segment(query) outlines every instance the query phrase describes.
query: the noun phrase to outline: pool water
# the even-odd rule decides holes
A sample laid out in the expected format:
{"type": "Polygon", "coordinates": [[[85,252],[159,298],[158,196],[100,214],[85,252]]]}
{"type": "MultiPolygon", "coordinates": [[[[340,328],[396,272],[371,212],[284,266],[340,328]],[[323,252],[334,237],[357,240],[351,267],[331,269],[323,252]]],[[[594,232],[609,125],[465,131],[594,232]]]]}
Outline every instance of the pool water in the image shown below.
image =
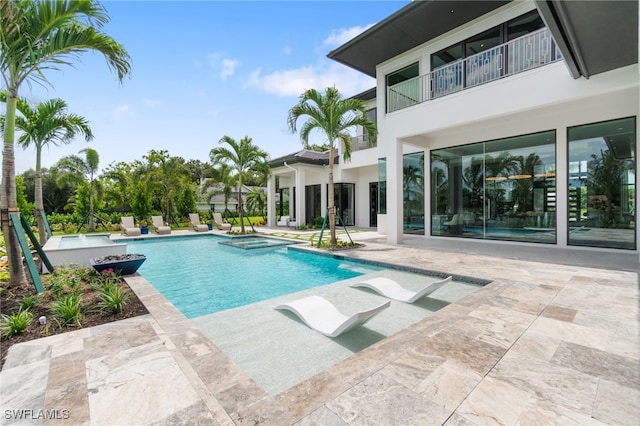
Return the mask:
{"type": "Polygon", "coordinates": [[[110,234],[92,234],[86,235],[80,234],[82,235],[64,236],[60,236],[60,242],[58,248],[67,248],[90,247],[95,247],[107,245],[112,245],[113,243],[110,238],[110,234]]]}
{"type": "Polygon", "coordinates": [[[208,235],[188,237],[170,237],[158,239],[127,240],[127,253],[142,253],[148,258],[138,271],[178,309],[190,319],[295,292],[355,277],[363,274],[381,270],[376,267],[295,250],[289,250],[285,247],[272,247],[243,250],[219,243],[229,239],[208,235]]]}

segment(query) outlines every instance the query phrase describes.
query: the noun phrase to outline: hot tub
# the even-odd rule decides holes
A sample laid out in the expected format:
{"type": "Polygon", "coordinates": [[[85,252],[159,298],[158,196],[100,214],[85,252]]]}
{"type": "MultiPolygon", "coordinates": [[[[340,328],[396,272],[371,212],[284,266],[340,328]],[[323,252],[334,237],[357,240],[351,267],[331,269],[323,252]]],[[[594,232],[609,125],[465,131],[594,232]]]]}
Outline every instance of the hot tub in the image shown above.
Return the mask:
{"type": "Polygon", "coordinates": [[[51,237],[44,246],[43,249],[49,260],[52,266],[62,266],[71,264],[75,264],[83,266],[90,266],[89,259],[102,256],[126,254],[126,243],[114,243],[111,239],[109,234],[79,234],[81,235],[57,236],[51,237]]]}

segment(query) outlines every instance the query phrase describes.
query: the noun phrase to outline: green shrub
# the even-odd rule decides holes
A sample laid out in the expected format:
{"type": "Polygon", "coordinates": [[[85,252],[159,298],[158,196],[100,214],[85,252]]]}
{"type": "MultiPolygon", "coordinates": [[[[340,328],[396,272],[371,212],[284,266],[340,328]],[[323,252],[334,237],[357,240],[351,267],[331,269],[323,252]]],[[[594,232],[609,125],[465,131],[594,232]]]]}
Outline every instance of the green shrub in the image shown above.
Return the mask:
{"type": "Polygon", "coordinates": [[[123,292],[121,287],[119,285],[112,283],[107,283],[102,287],[100,295],[100,305],[104,308],[108,309],[114,314],[122,312],[123,308],[131,294],[123,292]]]}
{"type": "Polygon", "coordinates": [[[62,325],[70,325],[81,326],[81,298],[76,294],[72,293],[53,302],[50,307],[55,317],[60,321],[62,325]]]}
{"type": "Polygon", "coordinates": [[[8,336],[11,336],[23,333],[27,329],[31,323],[33,318],[32,312],[27,310],[20,310],[9,315],[2,315],[2,320],[1,329],[2,333],[8,336]]]}
{"type": "Polygon", "coordinates": [[[31,296],[27,296],[22,299],[19,303],[19,310],[26,311],[32,311],[33,307],[37,304],[39,303],[40,299],[38,296],[33,295],[31,296]]]}

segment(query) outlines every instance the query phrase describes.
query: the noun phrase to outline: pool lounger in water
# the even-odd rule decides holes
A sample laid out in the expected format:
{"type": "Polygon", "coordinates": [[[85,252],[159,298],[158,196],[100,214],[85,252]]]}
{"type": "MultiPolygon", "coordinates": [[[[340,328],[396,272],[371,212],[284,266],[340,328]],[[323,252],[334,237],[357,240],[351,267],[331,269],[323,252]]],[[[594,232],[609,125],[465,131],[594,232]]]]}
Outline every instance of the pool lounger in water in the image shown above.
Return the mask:
{"type": "Polygon", "coordinates": [[[434,292],[452,280],[452,276],[450,276],[442,280],[433,282],[424,287],[416,292],[411,291],[404,288],[394,280],[384,277],[378,277],[355,283],[350,285],[350,287],[365,287],[373,290],[388,298],[407,303],[413,303],[421,298],[426,296],[434,292]]]}
{"type": "Polygon", "coordinates": [[[294,313],[304,321],[308,326],[326,336],[331,337],[336,337],[356,327],[361,325],[391,305],[389,300],[371,309],[354,313],[353,315],[347,316],[339,312],[331,302],[324,298],[319,296],[309,296],[298,300],[276,306],[275,309],[282,310],[288,310],[294,313]]]}

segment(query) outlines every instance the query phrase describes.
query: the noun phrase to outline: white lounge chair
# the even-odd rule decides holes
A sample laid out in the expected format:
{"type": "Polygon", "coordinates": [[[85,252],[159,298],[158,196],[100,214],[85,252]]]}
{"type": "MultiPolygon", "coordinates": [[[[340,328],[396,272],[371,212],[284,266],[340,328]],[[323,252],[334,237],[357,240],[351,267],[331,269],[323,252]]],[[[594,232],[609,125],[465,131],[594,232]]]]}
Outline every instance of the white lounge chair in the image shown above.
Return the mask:
{"type": "Polygon", "coordinates": [[[277,226],[283,226],[285,227],[289,226],[289,221],[290,217],[288,216],[281,216],[280,220],[278,221],[277,222],[277,226]]]}
{"type": "Polygon", "coordinates": [[[428,295],[434,292],[452,280],[451,275],[445,279],[433,282],[424,287],[416,292],[405,289],[395,281],[389,278],[383,277],[378,277],[363,281],[351,284],[350,287],[365,287],[373,290],[388,298],[407,303],[413,303],[419,299],[428,295]]]}
{"type": "Polygon", "coordinates": [[[353,315],[347,316],[339,312],[333,304],[323,297],[317,296],[309,296],[301,299],[276,306],[275,309],[282,310],[288,310],[294,313],[304,321],[308,326],[324,335],[331,337],[336,337],[355,327],[360,326],[383,310],[390,306],[390,300],[384,303],[371,309],[354,313],[353,315]]]}
{"type": "Polygon", "coordinates": [[[128,236],[138,236],[142,234],[140,228],[135,226],[134,219],[132,216],[122,216],[121,219],[121,225],[120,225],[122,233],[128,236]]]}
{"type": "Polygon", "coordinates": [[[231,228],[231,224],[224,222],[221,213],[216,213],[214,212],[212,217],[213,221],[213,226],[214,226],[219,229],[224,230],[230,230],[231,228]]]}
{"type": "Polygon", "coordinates": [[[164,225],[163,220],[161,216],[152,216],[152,225],[154,229],[155,232],[161,235],[164,234],[171,234],[171,227],[169,226],[164,225]]]}
{"type": "Polygon", "coordinates": [[[200,223],[199,213],[190,213],[189,216],[190,220],[190,224],[195,231],[200,232],[205,232],[209,230],[208,225],[200,223]]]}

